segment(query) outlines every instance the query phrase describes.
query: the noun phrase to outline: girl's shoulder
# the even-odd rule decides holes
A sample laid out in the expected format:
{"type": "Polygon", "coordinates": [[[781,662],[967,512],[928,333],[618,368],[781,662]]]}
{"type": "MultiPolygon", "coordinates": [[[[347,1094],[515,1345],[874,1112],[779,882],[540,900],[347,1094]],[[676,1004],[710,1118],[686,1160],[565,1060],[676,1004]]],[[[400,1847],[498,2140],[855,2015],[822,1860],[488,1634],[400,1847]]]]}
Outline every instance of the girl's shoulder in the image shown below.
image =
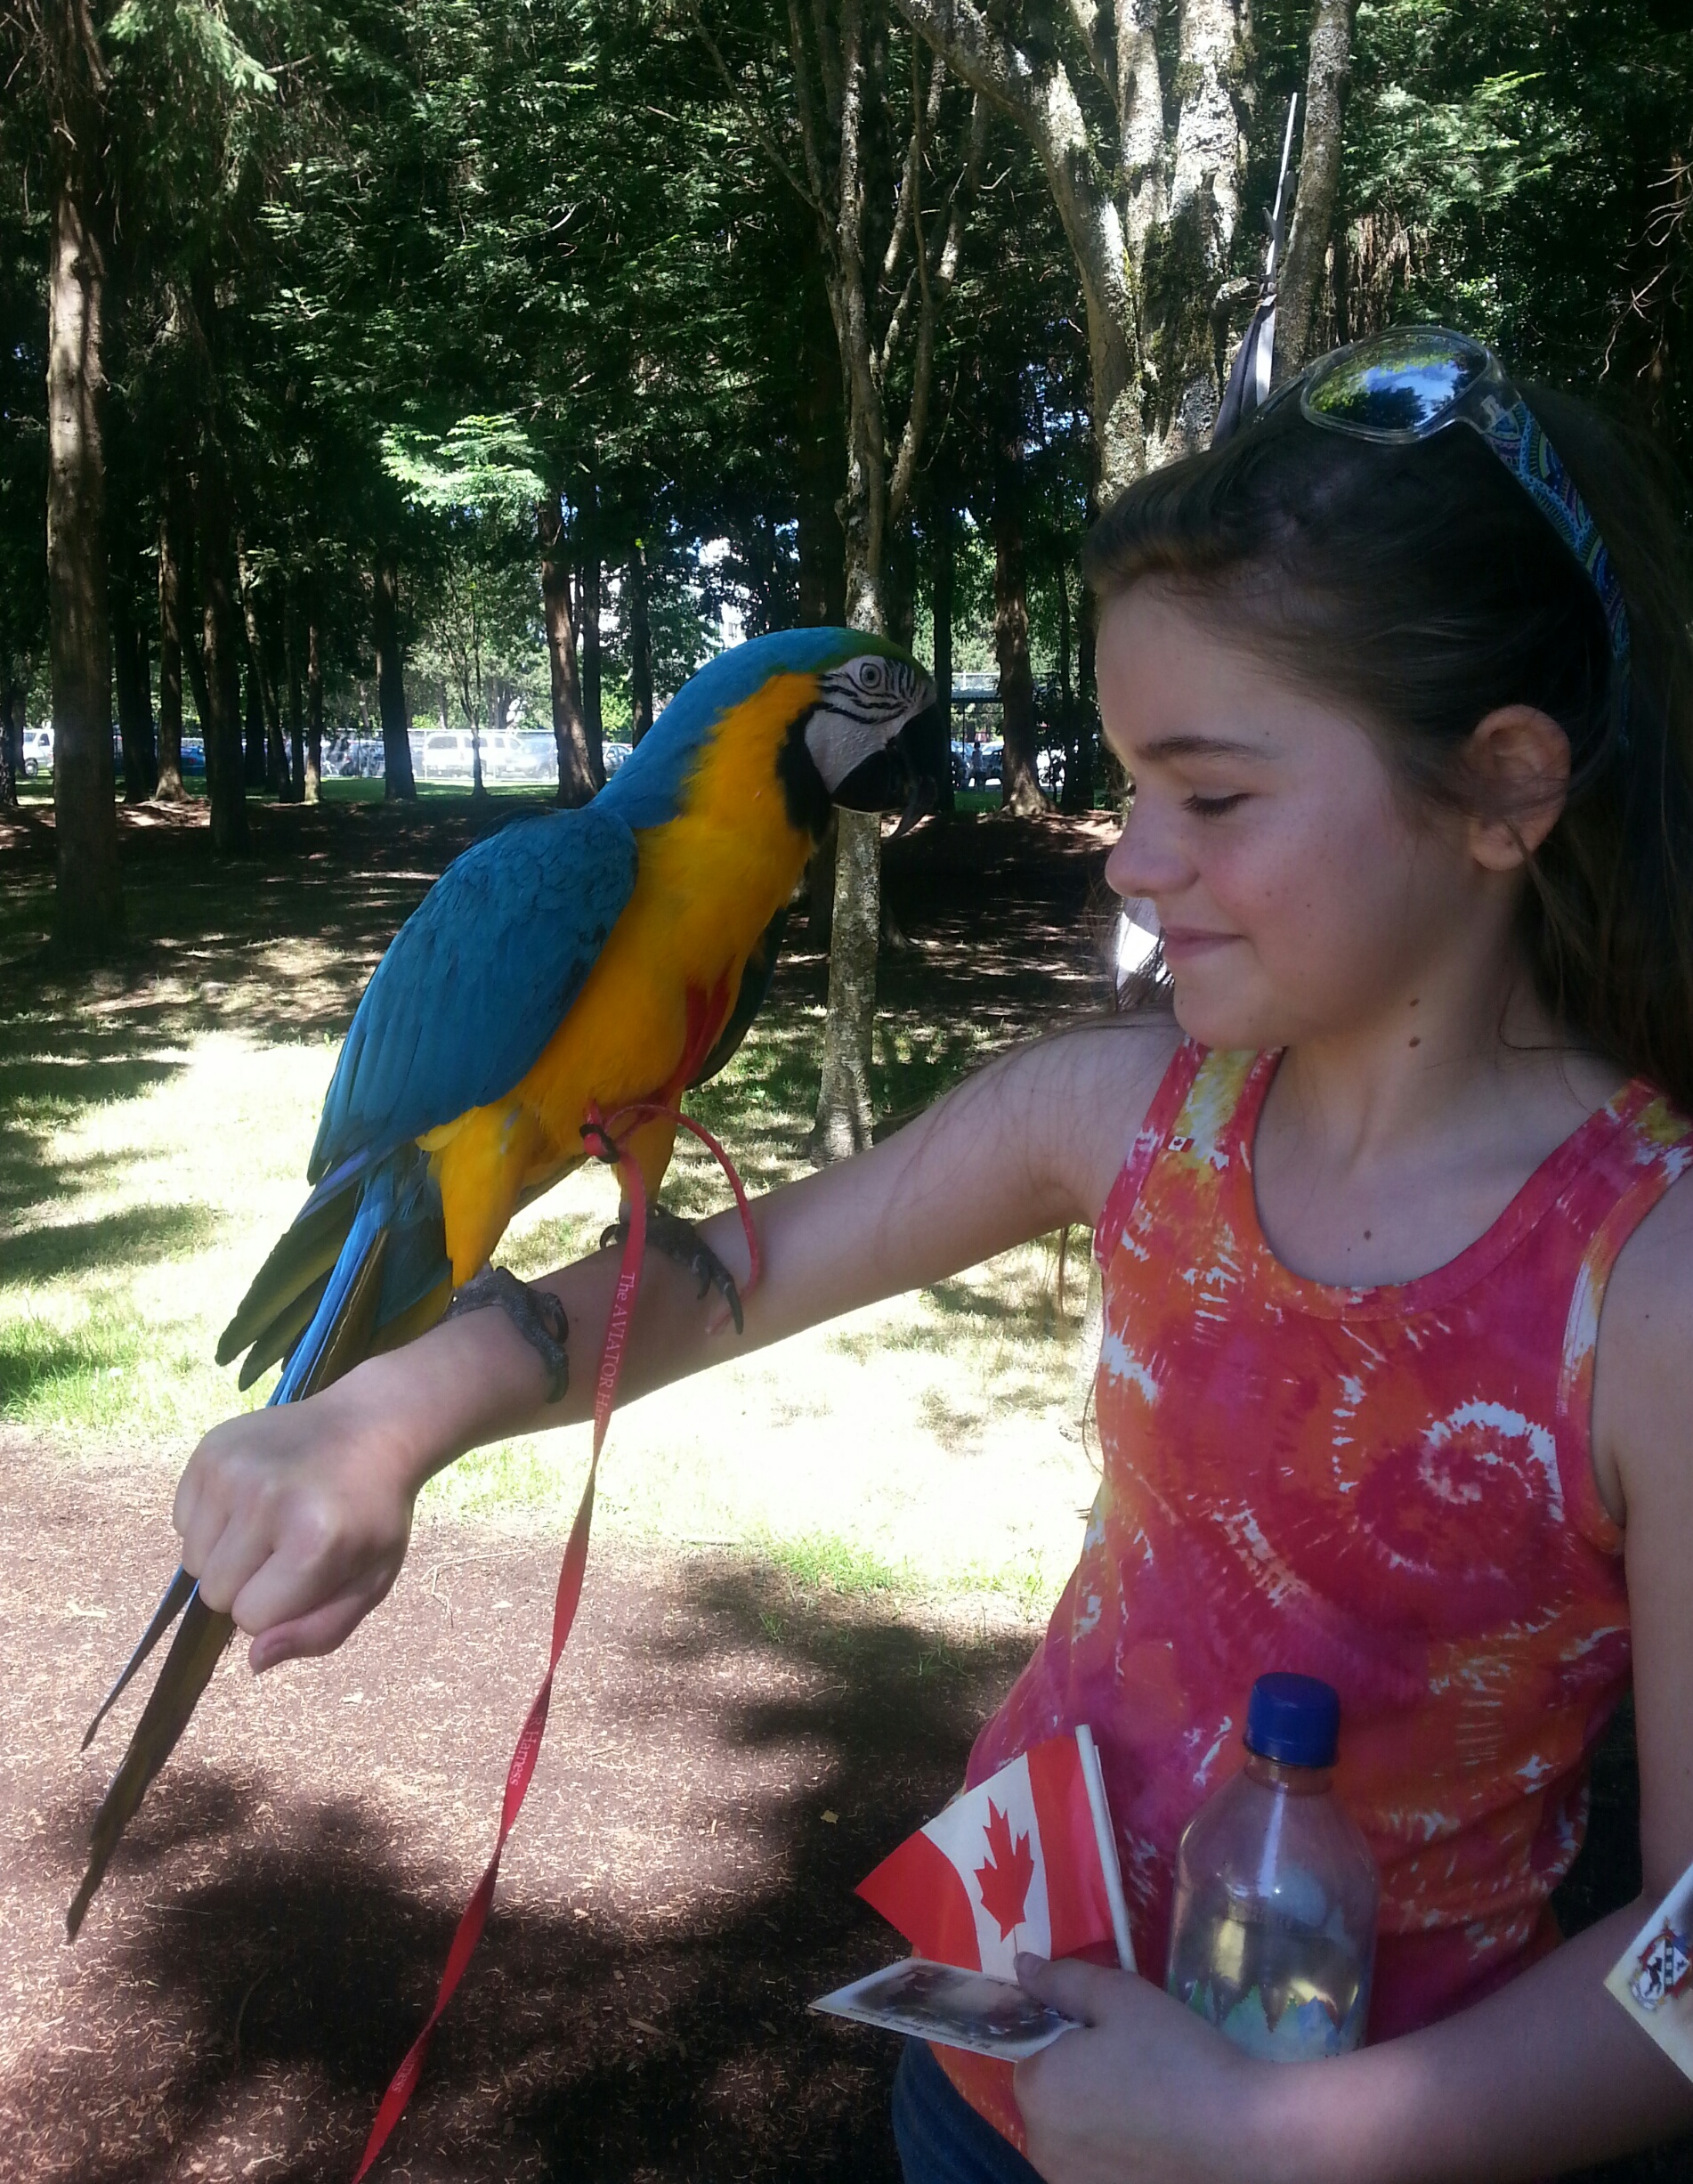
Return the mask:
{"type": "Polygon", "coordinates": [[[1689,1418],[1693,1417],[1693,1171],[1672,1181],[1622,1246],[1606,1288],[1600,1326],[1594,1398],[1594,1465],[1601,1494],[1619,1522],[1650,1488],[1657,1473],[1673,1473],[1675,1484],[1693,1477],[1688,1444],[1689,1418]]]}
{"type": "Polygon", "coordinates": [[[1095,1222],[1171,1067],[1187,1043],[1168,1010],[1146,1007],[1053,1033],[1017,1051],[1007,1065],[1025,1118],[1031,1149],[1045,1154],[1044,1165],[1065,1177],[1076,1205],[1095,1222]]]}

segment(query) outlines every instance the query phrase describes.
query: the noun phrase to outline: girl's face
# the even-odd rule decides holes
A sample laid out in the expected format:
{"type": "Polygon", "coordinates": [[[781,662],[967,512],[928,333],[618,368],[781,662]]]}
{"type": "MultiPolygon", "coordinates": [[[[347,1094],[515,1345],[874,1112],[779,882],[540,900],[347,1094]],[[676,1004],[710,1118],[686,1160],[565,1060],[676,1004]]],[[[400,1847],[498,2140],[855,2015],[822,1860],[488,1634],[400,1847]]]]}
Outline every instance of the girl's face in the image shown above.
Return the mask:
{"type": "Polygon", "coordinates": [[[1096,665],[1105,734],[1135,782],[1133,808],[1106,869],[1109,883],[1123,897],[1150,897],[1159,914],[1179,1025],[1205,1045],[1237,1049],[1293,1045],[1406,1021],[1405,1011],[1455,962],[1502,946],[1514,893],[1469,854],[1466,821],[1435,810],[1414,823],[1369,733],[1356,719],[1285,683],[1152,580],[1109,600],[1101,617],[1096,665]]]}

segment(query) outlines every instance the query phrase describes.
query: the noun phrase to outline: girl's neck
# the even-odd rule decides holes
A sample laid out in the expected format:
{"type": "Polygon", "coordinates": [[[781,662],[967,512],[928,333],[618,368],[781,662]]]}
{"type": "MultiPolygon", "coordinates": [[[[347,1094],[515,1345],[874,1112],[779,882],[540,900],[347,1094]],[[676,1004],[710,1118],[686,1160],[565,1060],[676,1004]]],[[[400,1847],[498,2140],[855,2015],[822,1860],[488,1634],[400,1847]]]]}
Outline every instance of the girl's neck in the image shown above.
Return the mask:
{"type": "Polygon", "coordinates": [[[1495,967],[1460,965],[1415,981],[1413,990],[1394,996],[1373,1019],[1354,1028],[1296,1043],[1287,1049],[1273,1092],[1278,1126],[1321,1141],[1326,1162],[1349,1171],[1416,1160],[1457,1136],[1470,1137],[1478,1118],[1498,1119],[1502,1103],[1543,1110],[1561,1136],[1611,1096],[1619,1080],[1614,1070],[1582,1052],[1535,997],[1526,970],[1511,962],[1495,967]]]}
{"type": "Polygon", "coordinates": [[[1254,1148],[1254,1186],[1260,1225],[1273,1252],[1298,1276],[1365,1288],[1414,1280],[1454,1259],[1487,1230],[1543,1161],[1619,1087],[1620,1072],[1577,1051],[1535,1001],[1525,977],[1473,981],[1468,992],[1429,981],[1383,1008],[1380,1020],[1345,1035],[1299,1042],[1287,1049],[1262,1109],[1254,1148]]]}

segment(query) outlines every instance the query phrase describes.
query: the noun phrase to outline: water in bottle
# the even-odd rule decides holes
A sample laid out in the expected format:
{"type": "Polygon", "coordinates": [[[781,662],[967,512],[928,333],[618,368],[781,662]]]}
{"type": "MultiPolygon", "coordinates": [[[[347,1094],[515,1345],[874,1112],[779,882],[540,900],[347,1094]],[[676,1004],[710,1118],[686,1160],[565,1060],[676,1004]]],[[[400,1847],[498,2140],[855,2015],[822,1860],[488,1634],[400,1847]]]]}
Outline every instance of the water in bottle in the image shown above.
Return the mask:
{"type": "Polygon", "coordinates": [[[1246,1765],[1195,1814],[1180,1840],[1166,1985],[1169,1990],[1250,2053],[1272,2059],[1302,2060],[1341,2054],[1360,2044],[1368,2009],[1378,1894],[1375,1867],[1363,1838],[1333,1795],[1331,1778],[1338,1743],[1339,1700],[1332,1687],[1312,1677],[1276,1673],[1258,1678],[1249,1708],[1246,1765]]]}

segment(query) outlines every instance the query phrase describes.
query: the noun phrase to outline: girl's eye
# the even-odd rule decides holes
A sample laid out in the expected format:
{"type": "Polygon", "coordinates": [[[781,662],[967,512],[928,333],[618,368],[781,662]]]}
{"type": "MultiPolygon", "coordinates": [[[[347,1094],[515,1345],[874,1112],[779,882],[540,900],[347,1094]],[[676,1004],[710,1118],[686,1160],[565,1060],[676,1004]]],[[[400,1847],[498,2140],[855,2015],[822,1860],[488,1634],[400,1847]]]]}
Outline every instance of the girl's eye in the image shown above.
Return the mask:
{"type": "Polygon", "coordinates": [[[1244,800],[1244,792],[1235,792],[1227,795],[1206,797],[1196,794],[1191,795],[1186,800],[1186,809],[1203,818],[1219,817],[1229,812],[1244,800]]]}

